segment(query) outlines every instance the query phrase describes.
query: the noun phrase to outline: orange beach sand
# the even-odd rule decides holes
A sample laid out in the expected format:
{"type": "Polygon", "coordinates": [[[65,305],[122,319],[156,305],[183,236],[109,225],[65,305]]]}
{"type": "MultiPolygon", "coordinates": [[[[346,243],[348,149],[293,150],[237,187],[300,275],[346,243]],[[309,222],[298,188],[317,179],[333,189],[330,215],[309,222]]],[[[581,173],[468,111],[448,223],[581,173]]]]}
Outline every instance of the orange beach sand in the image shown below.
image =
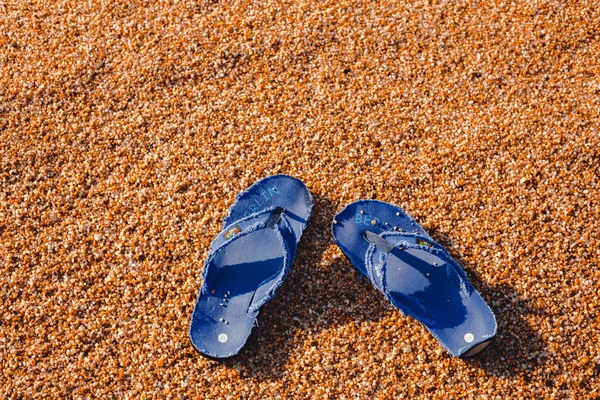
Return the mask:
{"type": "Polygon", "coordinates": [[[594,1],[283,1],[210,0],[136,1],[0,1],[0,334],[0,398],[347,399],[492,399],[525,398],[587,399],[600,397],[600,6],[594,1]],[[315,198],[313,214],[288,278],[275,297],[261,312],[260,324],[239,357],[220,363],[200,357],[189,344],[188,327],[208,249],[237,193],[262,177],[283,172],[303,179],[315,198]],[[335,213],[348,203],[364,197],[396,203],[414,216],[464,267],[474,285],[496,313],[499,331],[495,342],[479,356],[466,360],[449,357],[421,324],[400,314],[352,267],[332,241],[329,225],[335,213]]]}

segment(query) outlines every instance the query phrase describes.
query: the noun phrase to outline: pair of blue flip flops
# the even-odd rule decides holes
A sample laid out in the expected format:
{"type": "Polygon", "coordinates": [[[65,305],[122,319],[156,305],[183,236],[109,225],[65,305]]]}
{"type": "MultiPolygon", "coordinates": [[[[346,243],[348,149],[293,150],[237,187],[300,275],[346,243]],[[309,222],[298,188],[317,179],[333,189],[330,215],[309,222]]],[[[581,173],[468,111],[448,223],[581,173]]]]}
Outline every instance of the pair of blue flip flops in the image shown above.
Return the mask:
{"type": "MultiPolygon", "coordinates": [[[[192,317],[189,335],[193,346],[202,354],[210,358],[221,359],[233,356],[243,348],[255,324],[260,308],[274,296],[277,288],[283,283],[294,257],[298,243],[311,214],[312,197],[304,184],[298,179],[285,175],[276,175],[260,180],[238,196],[223,224],[223,230],[212,243],[202,274],[202,286],[192,317]]],[[[495,335],[497,327],[493,312],[470,283],[464,271],[441,245],[437,243],[409,216],[396,205],[372,200],[362,200],[350,204],[334,217],[332,228],[335,242],[352,263],[398,309],[421,322],[449,353],[455,356],[471,356],[483,350],[495,335]]]]}

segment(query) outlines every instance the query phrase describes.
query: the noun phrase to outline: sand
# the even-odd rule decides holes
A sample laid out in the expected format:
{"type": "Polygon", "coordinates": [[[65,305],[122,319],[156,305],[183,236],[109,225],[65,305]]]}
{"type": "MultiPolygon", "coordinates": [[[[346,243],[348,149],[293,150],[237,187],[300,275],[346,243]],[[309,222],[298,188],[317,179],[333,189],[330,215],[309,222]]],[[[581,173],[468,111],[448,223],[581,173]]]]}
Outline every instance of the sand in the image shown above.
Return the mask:
{"type": "Polygon", "coordinates": [[[600,13],[596,2],[503,1],[179,1],[151,2],[14,1],[0,4],[0,333],[1,398],[385,399],[390,398],[592,398],[600,396],[600,305],[599,301],[600,219],[600,13]],[[191,347],[187,332],[207,251],[237,193],[257,180],[279,172],[302,178],[314,196],[315,208],[290,274],[273,301],[262,309],[259,326],[239,356],[223,364],[203,358],[191,347]],[[481,355],[469,360],[451,358],[419,322],[401,315],[351,266],[331,240],[330,220],[346,204],[362,197],[394,202],[414,216],[464,267],[471,280],[496,313],[499,327],[496,341],[481,355]]]}

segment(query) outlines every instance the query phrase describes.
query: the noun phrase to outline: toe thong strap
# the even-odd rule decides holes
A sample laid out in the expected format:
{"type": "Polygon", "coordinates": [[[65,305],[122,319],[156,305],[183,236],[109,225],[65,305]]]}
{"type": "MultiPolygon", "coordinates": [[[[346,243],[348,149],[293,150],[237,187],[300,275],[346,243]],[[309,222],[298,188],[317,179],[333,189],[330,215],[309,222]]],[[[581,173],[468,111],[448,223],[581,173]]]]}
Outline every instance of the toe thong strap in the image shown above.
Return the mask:
{"type": "Polygon", "coordinates": [[[281,269],[272,275],[259,284],[249,305],[248,312],[257,312],[261,306],[274,297],[276,291],[282,284],[289,270],[296,252],[297,244],[293,230],[288,219],[285,214],[281,214],[281,218],[271,226],[278,234],[284,255],[284,260],[281,269]]]}
{"type": "Polygon", "coordinates": [[[237,221],[225,228],[214,242],[204,266],[202,276],[201,294],[207,294],[218,269],[214,267],[214,262],[225,252],[231,244],[243,238],[248,237],[259,231],[267,229],[273,229],[278,237],[283,256],[282,266],[271,276],[259,284],[248,307],[248,312],[256,312],[260,307],[274,296],[276,290],[282,283],[288,272],[296,251],[297,243],[294,232],[284,209],[280,207],[271,207],[237,221]]]}
{"type": "Polygon", "coordinates": [[[423,261],[436,264],[434,260],[442,260],[446,268],[447,278],[455,283],[468,297],[474,289],[468,280],[464,271],[441,246],[429,238],[415,234],[403,232],[385,232],[380,235],[369,233],[365,234],[365,238],[370,244],[365,255],[365,264],[368,275],[372,282],[386,297],[391,302],[406,313],[407,307],[412,311],[408,314],[415,314],[414,306],[424,314],[420,317],[425,319],[429,318],[427,312],[420,303],[420,299],[394,290],[388,286],[387,272],[389,257],[396,257],[402,260],[406,256],[411,258],[418,257],[423,261]],[[422,250],[420,252],[410,252],[410,249],[422,250]]]}

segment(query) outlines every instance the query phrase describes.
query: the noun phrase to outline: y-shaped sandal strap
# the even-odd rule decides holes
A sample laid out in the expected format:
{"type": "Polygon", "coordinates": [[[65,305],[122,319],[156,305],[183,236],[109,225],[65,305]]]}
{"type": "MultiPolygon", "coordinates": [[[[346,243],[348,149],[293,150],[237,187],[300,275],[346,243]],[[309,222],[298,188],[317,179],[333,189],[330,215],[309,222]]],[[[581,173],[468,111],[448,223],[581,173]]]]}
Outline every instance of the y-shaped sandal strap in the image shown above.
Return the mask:
{"type": "Polygon", "coordinates": [[[216,269],[211,267],[211,263],[232,243],[259,230],[273,229],[276,233],[282,248],[283,258],[282,266],[276,273],[259,284],[248,307],[249,313],[258,311],[260,307],[274,296],[276,290],[282,283],[289,269],[297,248],[297,241],[293,230],[283,208],[279,207],[270,207],[235,222],[224,229],[218,236],[211,247],[209,255],[205,262],[202,275],[203,282],[200,290],[201,294],[208,294],[211,274],[216,269]]]}
{"type": "MultiPolygon", "coordinates": [[[[274,217],[278,222],[279,218],[286,220],[288,227],[291,227],[286,211],[286,210],[281,207],[273,206],[264,209],[256,213],[251,214],[243,218],[232,223],[223,229],[223,230],[215,239],[211,245],[209,253],[212,254],[226,242],[243,232],[254,229],[259,223],[268,223],[270,217],[272,222],[274,217]]],[[[295,249],[295,245],[297,241],[292,229],[293,242],[288,244],[295,249]]]]}
{"type": "MultiPolygon", "coordinates": [[[[370,244],[365,255],[365,264],[368,275],[374,286],[384,293],[387,299],[406,314],[415,313],[415,307],[420,311],[416,312],[425,320],[429,319],[428,313],[422,304],[422,299],[395,291],[387,286],[387,261],[389,257],[403,258],[403,252],[412,249],[421,250],[426,253],[426,257],[420,256],[426,262],[445,265],[448,279],[452,280],[468,297],[474,289],[468,280],[465,273],[458,263],[452,259],[442,246],[436,243],[429,238],[412,233],[402,232],[385,232],[380,235],[366,231],[364,237],[370,244]],[[407,313],[408,308],[411,312],[407,313]]],[[[412,251],[410,257],[417,257],[412,251]]]]}

